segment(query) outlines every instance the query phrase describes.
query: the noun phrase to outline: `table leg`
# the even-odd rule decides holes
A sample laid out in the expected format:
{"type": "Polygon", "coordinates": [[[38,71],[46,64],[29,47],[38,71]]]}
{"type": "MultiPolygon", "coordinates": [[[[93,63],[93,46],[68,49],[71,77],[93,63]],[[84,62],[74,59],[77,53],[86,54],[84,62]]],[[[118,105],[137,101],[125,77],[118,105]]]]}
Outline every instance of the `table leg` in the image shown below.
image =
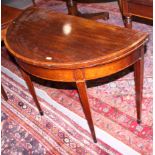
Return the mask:
{"type": "Polygon", "coordinates": [[[1,91],[2,95],[7,102],[8,99],[7,95],[2,85],[1,86],[1,91]]]}
{"type": "Polygon", "coordinates": [[[83,110],[85,114],[86,119],[87,119],[90,130],[94,141],[96,144],[97,140],[96,137],[93,123],[90,109],[88,98],[87,93],[87,89],[85,81],[79,81],[81,82],[76,82],[77,87],[81,101],[82,106],[83,108],[83,110]]]}
{"type": "Polygon", "coordinates": [[[30,92],[33,98],[38,109],[40,113],[40,115],[43,115],[43,112],[38,101],[34,88],[33,84],[30,77],[24,70],[20,68],[20,70],[24,79],[26,82],[30,92]]]}
{"type": "Polygon", "coordinates": [[[142,100],[143,84],[144,64],[144,48],[140,49],[142,50],[141,53],[141,57],[134,65],[134,70],[135,84],[136,100],[137,118],[137,122],[140,123],[141,123],[141,114],[142,104],[142,100]]]}

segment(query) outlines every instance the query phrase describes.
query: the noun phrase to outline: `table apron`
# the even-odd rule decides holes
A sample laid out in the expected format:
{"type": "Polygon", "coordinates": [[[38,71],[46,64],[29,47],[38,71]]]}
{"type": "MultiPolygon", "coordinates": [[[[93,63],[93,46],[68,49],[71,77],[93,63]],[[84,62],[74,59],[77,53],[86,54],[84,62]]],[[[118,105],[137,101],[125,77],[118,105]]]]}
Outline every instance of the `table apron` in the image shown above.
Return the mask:
{"type": "Polygon", "coordinates": [[[21,68],[30,74],[31,74],[37,77],[47,80],[57,81],[66,82],[75,82],[79,80],[91,80],[104,77],[118,72],[134,64],[137,60],[141,58],[141,48],[137,49],[139,50],[136,50],[129,55],[122,58],[121,59],[104,64],[92,67],[83,68],[71,69],[54,68],[50,67],[44,68],[46,67],[38,66],[34,65],[23,62],[18,59],[17,58],[17,62],[21,68]],[[83,78],[81,79],[76,78],[77,71],[78,71],[81,70],[83,75],[83,78]]]}

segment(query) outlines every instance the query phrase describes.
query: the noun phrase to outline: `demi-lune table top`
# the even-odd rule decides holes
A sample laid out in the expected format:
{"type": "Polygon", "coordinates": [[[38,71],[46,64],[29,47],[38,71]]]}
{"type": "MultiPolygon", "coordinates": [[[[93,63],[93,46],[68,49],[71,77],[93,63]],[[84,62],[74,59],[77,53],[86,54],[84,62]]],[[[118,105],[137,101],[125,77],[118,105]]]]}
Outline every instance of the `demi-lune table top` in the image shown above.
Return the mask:
{"type": "Polygon", "coordinates": [[[35,65],[47,67],[64,68],[73,68],[71,69],[93,66],[110,62],[125,56],[129,54],[134,48],[141,45],[148,36],[144,33],[124,28],[109,25],[84,19],[81,18],[54,12],[48,9],[33,7],[26,10],[17,18],[12,23],[9,27],[6,34],[5,43],[9,49],[12,54],[17,58],[27,63],[35,65]]]}

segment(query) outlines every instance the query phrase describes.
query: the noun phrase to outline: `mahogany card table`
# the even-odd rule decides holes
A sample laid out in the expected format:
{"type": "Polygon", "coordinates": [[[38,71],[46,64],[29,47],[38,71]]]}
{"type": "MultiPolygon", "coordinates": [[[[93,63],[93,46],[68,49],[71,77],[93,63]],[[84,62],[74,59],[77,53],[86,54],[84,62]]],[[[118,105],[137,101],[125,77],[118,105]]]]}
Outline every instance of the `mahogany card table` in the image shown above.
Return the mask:
{"type": "Polygon", "coordinates": [[[77,17],[54,12],[50,10],[37,7],[33,7],[26,10],[17,18],[12,22],[7,30],[5,40],[5,44],[10,52],[15,58],[19,66],[23,76],[38,108],[41,114],[43,114],[35,93],[33,85],[29,75],[32,75],[44,79],[60,82],[75,82],[80,96],[82,107],[90,129],[94,142],[97,142],[88,99],[86,81],[109,76],[122,70],[132,65],[134,66],[136,99],[137,117],[139,124],[141,120],[141,107],[142,99],[143,77],[144,53],[144,46],[148,38],[148,34],[129,29],[105,24],[77,17]]]}

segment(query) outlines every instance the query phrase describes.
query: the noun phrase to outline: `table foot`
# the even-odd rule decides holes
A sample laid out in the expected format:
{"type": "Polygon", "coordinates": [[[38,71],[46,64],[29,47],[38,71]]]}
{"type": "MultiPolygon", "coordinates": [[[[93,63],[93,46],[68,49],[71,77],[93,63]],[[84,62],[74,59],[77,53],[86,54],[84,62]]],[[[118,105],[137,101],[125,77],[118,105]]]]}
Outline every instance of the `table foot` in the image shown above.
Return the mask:
{"type": "Polygon", "coordinates": [[[2,95],[6,102],[8,99],[7,95],[2,85],[1,86],[1,91],[2,95]]]}
{"type": "Polygon", "coordinates": [[[85,116],[88,122],[89,127],[93,138],[94,142],[97,143],[97,141],[96,137],[93,123],[90,109],[89,102],[88,103],[87,89],[85,81],[83,82],[79,81],[81,82],[76,82],[77,87],[81,101],[81,102],[85,116]]]}
{"type": "Polygon", "coordinates": [[[141,121],[141,117],[142,101],[142,96],[143,84],[144,68],[144,47],[142,47],[141,50],[141,57],[134,65],[134,72],[135,84],[136,100],[137,117],[137,122],[140,123],[141,121]]]}
{"type": "Polygon", "coordinates": [[[137,123],[140,124],[141,124],[142,121],[138,119],[137,118],[137,123]]]}
{"type": "Polygon", "coordinates": [[[39,112],[42,117],[44,114],[44,113],[45,112],[41,111],[39,112]]]}
{"type": "Polygon", "coordinates": [[[20,68],[20,70],[25,81],[26,82],[30,92],[32,96],[39,111],[40,115],[43,115],[43,112],[38,101],[34,88],[33,84],[29,75],[28,76],[28,72],[27,74],[24,70],[20,68]]]}

